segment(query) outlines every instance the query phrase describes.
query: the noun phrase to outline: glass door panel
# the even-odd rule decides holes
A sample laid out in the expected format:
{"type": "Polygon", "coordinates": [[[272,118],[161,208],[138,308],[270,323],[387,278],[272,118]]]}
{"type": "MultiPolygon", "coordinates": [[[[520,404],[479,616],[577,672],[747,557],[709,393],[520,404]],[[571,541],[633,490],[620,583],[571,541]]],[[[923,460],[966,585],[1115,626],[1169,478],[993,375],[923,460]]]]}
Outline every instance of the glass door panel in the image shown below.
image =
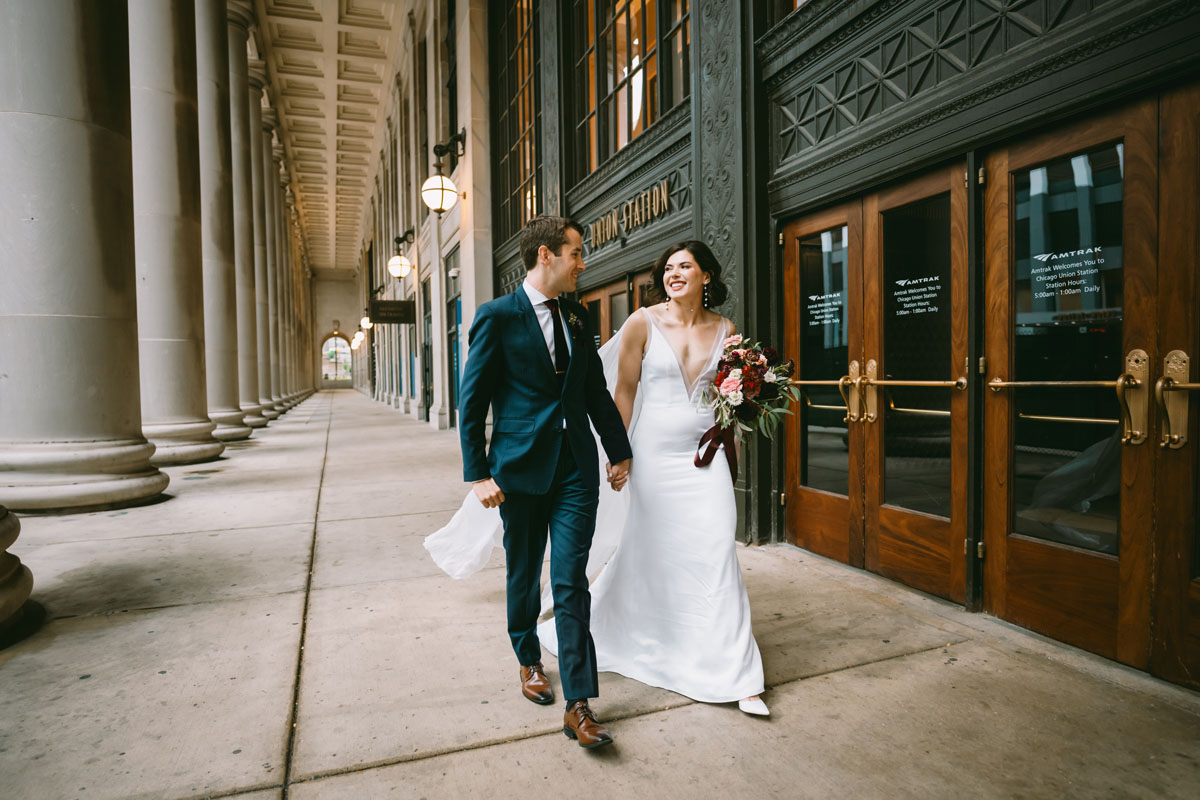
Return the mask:
{"type": "MultiPolygon", "coordinates": [[[[883,378],[896,381],[935,381],[951,378],[951,201],[948,193],[882,212],[883,254],[883,378]]],[[[951,393],[944,387],[892,386],[883,387],[883,503],[940,517],[949,517],[951,502],[951,393]]]]}
{"type": "MultiPolygon", "coordinates": [[[[1122,313],[1124,277],[1122,240],[1123,144],[1109,143],[1086,153],[1058,158],[1044,165],[1012,172],[1014,202],[1012,252],[1014,305],[1013,380],[1018,383],[1073,382],[1104,382],[1124,372],[1122,313]]],[[[1060,387],[1018,386],[1013,388],[1014,421],[1013,446],[1014,533],[1112,555],[1119,553],[1121,412],[1115,392],[1107,387],[1060,387]]]]}
{"type": "Polygon", "coordinates": [[[800,295],[799,339],[796,377],[810,383],[801,387],[803,407],[798,410],[800,444],[799,485],[848,497],[850,471],[848,410],[842,397],[843,385],[820,385],[822,381],[837,382],[846,374],[849,363],[847,225],[802,238],[798,243],[800,295]]]}

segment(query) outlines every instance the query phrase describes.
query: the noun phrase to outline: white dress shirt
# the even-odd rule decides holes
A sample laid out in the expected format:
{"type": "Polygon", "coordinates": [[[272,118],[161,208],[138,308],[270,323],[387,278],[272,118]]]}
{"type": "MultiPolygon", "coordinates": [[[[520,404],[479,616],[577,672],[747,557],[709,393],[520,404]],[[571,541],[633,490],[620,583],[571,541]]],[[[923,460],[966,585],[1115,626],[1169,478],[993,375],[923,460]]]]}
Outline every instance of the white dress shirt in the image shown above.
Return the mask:
{"type": "MultiPolygon", "coordinates": [[[[522,286],[532,305],[550,354],[551,363],[555,365],[555,349],[552,310],[544,304],[548,298],[531,285],[529,281],[525,280],[522,286]]],[[[563,324],[563,329],[567,343],[569,359],[572,345],[570,336],[567,332],[565,321],[560,313],[560,320],[563,324]]]]}

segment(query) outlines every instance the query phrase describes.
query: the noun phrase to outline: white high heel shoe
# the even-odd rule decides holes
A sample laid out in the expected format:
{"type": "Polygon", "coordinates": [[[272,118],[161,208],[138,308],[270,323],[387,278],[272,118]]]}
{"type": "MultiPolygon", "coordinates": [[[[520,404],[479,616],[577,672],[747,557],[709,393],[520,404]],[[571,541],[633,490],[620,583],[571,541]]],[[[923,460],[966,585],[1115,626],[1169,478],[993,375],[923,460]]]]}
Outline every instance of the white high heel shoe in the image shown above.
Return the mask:
{"type": "Polygon", "coordinates": [[[754,697],[742,699],[738,701],[738,706],[741,711],[750,715],[765,716],[770,716],[770,711],[759,695],[754,697]]]}

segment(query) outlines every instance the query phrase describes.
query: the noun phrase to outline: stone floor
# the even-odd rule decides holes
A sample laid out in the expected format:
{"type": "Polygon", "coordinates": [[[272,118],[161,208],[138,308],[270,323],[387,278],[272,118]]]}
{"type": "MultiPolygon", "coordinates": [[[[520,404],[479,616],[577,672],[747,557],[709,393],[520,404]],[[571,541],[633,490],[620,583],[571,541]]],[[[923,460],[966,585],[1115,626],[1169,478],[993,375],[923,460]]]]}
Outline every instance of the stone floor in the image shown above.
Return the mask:
{"type": "Polygon", "coordinates": [[[0,653],[0,796],[7,798],[373,798],[560,797],[587,792],[601,798],[1057,797],[1190,798],[1200,797],[1200,695],[784,545],[740,551],[767,675],[770,719],[747,718],[732,705],[707,705],[606,674],[597,708],[618,739],[613,748],[586,753],[561,735],[561,708],[536,706],[520,698],[506,635],[500,561],[464,582],[446,579],[425,556],[421,538],[446,520],[462,499],[456,434],[431,430],[351,391],[319,393],[212,464],[171,469],[170,500],[142,508],[62,516],[25,516],[15,552],[31,567],[50,620],[37,635],[0,653]]]}

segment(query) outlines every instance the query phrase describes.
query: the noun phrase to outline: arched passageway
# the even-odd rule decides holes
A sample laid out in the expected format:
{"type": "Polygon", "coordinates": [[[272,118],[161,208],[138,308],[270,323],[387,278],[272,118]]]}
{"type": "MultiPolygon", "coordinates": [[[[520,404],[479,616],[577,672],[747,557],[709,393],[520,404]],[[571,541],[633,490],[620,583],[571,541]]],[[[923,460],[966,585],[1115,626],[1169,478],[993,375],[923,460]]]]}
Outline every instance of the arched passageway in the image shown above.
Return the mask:
{"type": "Polygon", "coordinates": [[[325,389],[342,388],[349,388],[352,384],[352,361],[350,343],[339,333],[328,336],[322,344],[320,362],[322,379],[321,388],[325,389]]]}

